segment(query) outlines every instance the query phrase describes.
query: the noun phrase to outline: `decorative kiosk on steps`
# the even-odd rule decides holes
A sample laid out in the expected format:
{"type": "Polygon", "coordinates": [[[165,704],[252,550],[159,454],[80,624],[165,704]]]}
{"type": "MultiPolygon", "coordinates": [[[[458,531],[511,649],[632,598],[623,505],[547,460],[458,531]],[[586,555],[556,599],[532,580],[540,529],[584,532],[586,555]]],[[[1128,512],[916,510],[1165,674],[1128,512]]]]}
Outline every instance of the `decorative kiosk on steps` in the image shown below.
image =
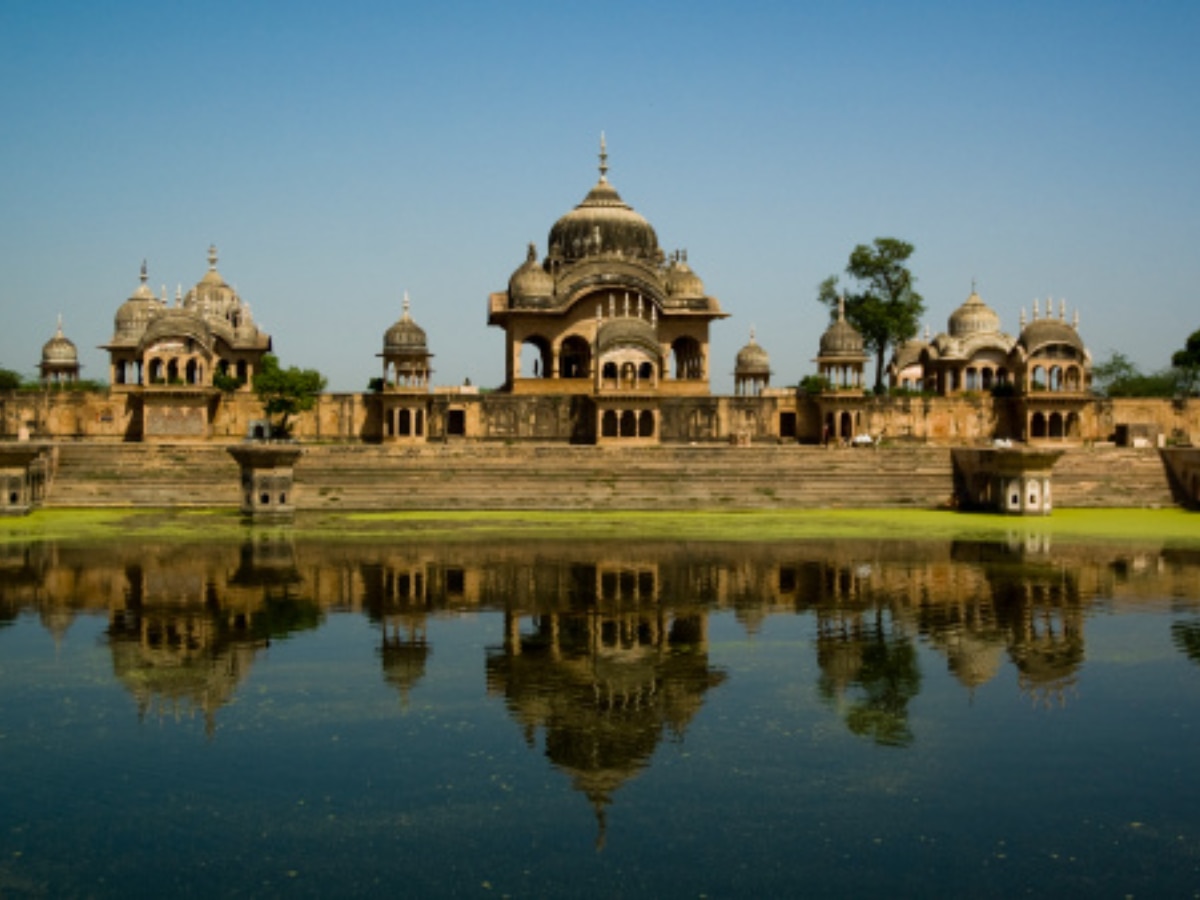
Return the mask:
{"type": "Polygon", "coordinates": [[[47,465],[45,455],[46,445],[23,443],[0,443],[0,487],[2,491],[0,498],[0,515],[15,516],[27,515],[36,506],[40,505],[45,495],[47,465]]]}
{"type": "Polygon", "coordinates": [[[1049,515],[1052,509],[1051,470],[1062,454],[1062,450],[999,447],[983,449],[956,449],[952,450],[956,497],[960,508],[991,511],[1024,516],[1049,515]]]}
{"type": "Polygon", "coordinates": [[[1163,448],[1160,453],[1169,474],[1175,498],[1179,503],[1192,510],[1200,509],[1200,448],[1194,447],[1163,448]]]}
{"type": "Polygon", "coordinates": [[[241,513],[251,521],[277,521],[292,520],[295,510],[293,496],[294,466],[303,451],[298,445],[248,442],[226,448],[240,465],[242,492],[241,513]]]}

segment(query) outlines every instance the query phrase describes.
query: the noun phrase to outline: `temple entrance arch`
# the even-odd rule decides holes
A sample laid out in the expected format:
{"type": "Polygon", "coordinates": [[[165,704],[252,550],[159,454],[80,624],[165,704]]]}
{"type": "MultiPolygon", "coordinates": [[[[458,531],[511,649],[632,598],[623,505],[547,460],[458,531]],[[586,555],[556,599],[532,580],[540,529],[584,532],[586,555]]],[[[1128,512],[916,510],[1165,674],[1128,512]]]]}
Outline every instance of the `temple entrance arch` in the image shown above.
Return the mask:
{"type": "Polygon", "coordinates": [[[582,337],[578,335],[573,335],[566,338],[562,343],[559,353],[559,375],[563,378],[576,378],[585,379],[590,376],[591,364],[591,351],[589,343],[582,337]]]}
{"type": "Polygon", "coordinates": [[[549,340],[539,335],[532,335],[522,341],[520,353],[518,377],[527,378],[548,378],[552,376],[552,352],[549,340]]]}

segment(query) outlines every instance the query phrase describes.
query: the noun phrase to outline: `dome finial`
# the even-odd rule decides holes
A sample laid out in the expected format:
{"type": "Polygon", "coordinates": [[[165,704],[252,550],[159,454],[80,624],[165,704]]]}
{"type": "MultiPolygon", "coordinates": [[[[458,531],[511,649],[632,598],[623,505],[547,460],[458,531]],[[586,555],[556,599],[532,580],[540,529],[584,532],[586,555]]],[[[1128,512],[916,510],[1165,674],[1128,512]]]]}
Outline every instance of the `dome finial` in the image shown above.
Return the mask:
{"type": "Polygon", "coordinates": [[[56,333],[55,337],[61,339],[63,336],[63,316],[61,312],[57,316],[57,324],[56,333]]]}
{"type": "Polygon", "coordinates": [[[839,295],[838,300],[838,321],[840,322],[845,321],[845,302],[844,295],[839,295]]]}
{"type": "Polygon", "coordinates": [[[754,345],[756,336],[755,329],[754,325],[751,324],[749,332],[749,343],[754,345]]]}
{"type": "Polygon", "coordinates": [[[143,285],[147,283],[148,273],[147,261],[143,259],[140,270],[140,280],[143,285]]]}
{"type": "Polygon", "coordinates": [[[403,320],[407,321],[411,319],[410,312],[411,305],[408,293],[406,289],[403,294],[402,310],[403,310],[402,316],[403,320]]]}
{"type": "Polygon", "coordinates": [[[210,244],[208,252],[208,261],[210,270],[215,271],[218,259],[217,249],[214,244],[210,244]]]}
{"type": "Polygon", "coordinates": [[[600,137],[600,148],[599,157],[600,161],[599,168],[601,182],[607,182],[607,177],[608,165],[607,161],[608,157],[606,147],[606,141],[604,132],[602,131],[600,137]]]}

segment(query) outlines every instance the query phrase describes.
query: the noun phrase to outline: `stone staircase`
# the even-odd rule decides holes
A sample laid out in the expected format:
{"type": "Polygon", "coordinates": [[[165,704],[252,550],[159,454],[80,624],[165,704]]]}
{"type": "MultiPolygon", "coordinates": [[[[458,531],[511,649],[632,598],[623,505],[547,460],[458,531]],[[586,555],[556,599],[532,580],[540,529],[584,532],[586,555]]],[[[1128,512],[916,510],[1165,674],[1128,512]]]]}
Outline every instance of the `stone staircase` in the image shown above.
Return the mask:
{"type": "Polygon", "coordinates": [[[48,507],[107,507],[130,506],[157,507],[210,507],[239,506],[241,496],[239,467],[222,444],[81,443],[59,443],[53,454],[51,477],[44,505],[48,507]]]}
{"type": "Polygon", "coordinates": [[[949,451],[939,448],[908,448],[897,450],[829,450],[791,445],[742,447],[714,446],[608,448],[555,445],[429,445],[408,449],[360,446],[310,447],[296,468],[297,505],[310,509],[743,509],[793,507],[931,507],[948,503],[953,484],[949,451]]]}
{"type": "Polygon", "coordinates": [[[1053,471],[1054,506],[1059,507],[1164,507],[1178,505],[1173,495],[1165,464],[1157,449],[1101,447],[1073,447],[1056,462],[1053,471]]]}
{"type": "MultiPolygon", "coordinates": [[[[873,449],[828,449],[798,445],[601,447],[554,444],[449,443],[407,447],[352,444],[306,446],[295,468],[295,504],[300,510],[543,509],[579,510],[594,509],[932,508],[950,505],[954,478],[949,448],[920,446],[873,449]]],[[[239,468],[222,444],[65,443],[57,445],[45,505],[51,507],[236,507],[240,504],[239,468]]],[[[1070,448],[1053,468],[1054,502],[1056,507],[1169,506],[1175,503],[1162,459],[1155,449],[1070,448]]]]}

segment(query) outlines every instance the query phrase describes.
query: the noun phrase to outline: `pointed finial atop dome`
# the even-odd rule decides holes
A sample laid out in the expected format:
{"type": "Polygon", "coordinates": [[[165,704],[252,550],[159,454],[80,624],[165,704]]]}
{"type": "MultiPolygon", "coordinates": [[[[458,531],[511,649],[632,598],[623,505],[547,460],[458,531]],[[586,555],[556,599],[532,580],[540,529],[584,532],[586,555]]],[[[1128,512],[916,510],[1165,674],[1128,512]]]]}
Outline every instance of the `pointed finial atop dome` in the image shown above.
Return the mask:
{"type": "Polygon", "coordinates": [[[1032,313],[1032,319],[1036,322],[1039,318],[1039,299],[1035,298],[1033,302],[1032,313]]]}
{"type": "Polygon", "coordinates": [[[1027,322],[1026,311],[1025,307],[1022,307],[1020,311],[1019,324],[1022,329],[1024,328],[1027,322]]]}
{"type": "Polygon", "coordinates": [[[751,325],[749,332],[749,343],[754,345],[756,336],[755,329],[754,325],[751,325]]]}
{"type": "Polygon", "coordinates": [[[406,289],[403,294],[402,311],[402,318],[405,322],[411,320],[410,311],[411,305],[408,293],[406,289]]]}
{"type": "Polygon", "coordinates": [[[147,281],[148,277],[148,272],[147,261],[143,259],[140,270],[140,280],[143,285],[145,285],[147,281]]]}
{"type": "Polygon", "coordinates": [[[63,338],[63,316],[61,312],[57,316],[57,324],[55,337],[60,339],[63,338]]]}
{"type": "Polygon", "coordinates": [[[1076,308],[1073,313],[1072,324],[1073,328],[1077,331],[1079,326],[1080,317],[1078,308],[1076,308]]]}
{"type": "Polygon", "coordinates": [[[608,165],[607,161],[608,157],[606,147],[606,141],[604,132],[602,130],[600,138],[600,151],[599,156],[600,162],[599,169],[601,182],[607,182],[607,177],[608,165]]]}
{"type": "Polygon", "coordinates": [[[210,270],[215,271],[218,259],[217,249],[214,244],[210,244],[208,252],[208,261],[210,270]]]}
{"type": "Polygon", "coordinates": [[[1065,298],[1060,298],[1060,313],[1059,317],[1061,321],[1066,321],[1066,307],[1065,298]]]}
{"type": "Polygon", "coordinates": [[[838,300],[838,322],[845,321],[845,304],[844,295],[839,295],[838,300]]]}

